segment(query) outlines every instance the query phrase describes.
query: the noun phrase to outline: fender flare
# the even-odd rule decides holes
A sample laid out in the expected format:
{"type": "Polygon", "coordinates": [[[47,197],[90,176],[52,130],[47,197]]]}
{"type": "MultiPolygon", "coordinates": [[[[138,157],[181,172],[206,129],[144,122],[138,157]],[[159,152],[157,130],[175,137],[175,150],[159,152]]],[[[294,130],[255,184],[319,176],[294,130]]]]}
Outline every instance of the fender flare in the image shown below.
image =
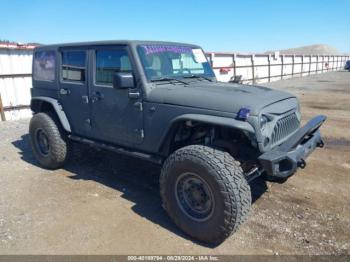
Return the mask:
{"type": "Polygon", "coordinates": [[[42,101],[51,104],[55,111],[59,119],[61,124],[65,131],[71,133],[71,128],[69,122],[65,113],[63,110],[61,105],[56,99],[48,97],[33,97],[31,100],[31,108],[34,112],[32,105],[33,101],[42,101]]]}
{"type": "Polygon", "coordinates": [[[173,134],[174,130],[172,130],[174,125],[179,122],[189,120],[196,121],[208,124],[223,126],[243,131],[246,131],[250,133],[256,133],[253,127],[250,123],[243,121],[237,120],[233,118],[217,116],[210,115],[194,114],[184,114],[176,117],[171,121],[164,135],[163,136],[161,141],[163,141],[160,148],[161,151],[165,150],[166,152],[170,144],[171,137],[173,134]]]}
{"type": "Polygon", "coordinates": [[[240,130],[249,131],[247,132],[253,133],[255,132],[253,126],[247,122],[238,120],[233,118],[209,115],[195,114],[184,114],[174,118],[171,122],[170,128],[174,123],[175,123],[179,121],[186,120],[191,120],[200,122],[204,123],[217,125],[229,127],[240,130]]]}

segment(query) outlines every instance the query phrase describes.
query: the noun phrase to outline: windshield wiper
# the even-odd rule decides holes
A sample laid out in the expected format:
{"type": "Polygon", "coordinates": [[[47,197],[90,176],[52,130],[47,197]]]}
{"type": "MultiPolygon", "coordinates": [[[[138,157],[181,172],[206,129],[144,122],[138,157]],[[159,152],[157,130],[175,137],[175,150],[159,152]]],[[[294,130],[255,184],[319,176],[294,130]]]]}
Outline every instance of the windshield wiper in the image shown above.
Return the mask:
{"type": "Polygon", "coordinates": [[[150,80],[152,82],[168,81],[170,82],[171,81],[176,81],[180,83],[182,83],[186,85],[187,85],[189,84],[185,81],[180,80],[176,78],[166,77],[160,77],[162,78],[158,78],[150,80]]]}
{"type": "Polygon", "coordinates": [[[211,82],[214,81],[208,77],[203,76],[199,75],[186,75],[188,76],[183,76],[183,78],[193,78],[204,79],[211,82]]]}

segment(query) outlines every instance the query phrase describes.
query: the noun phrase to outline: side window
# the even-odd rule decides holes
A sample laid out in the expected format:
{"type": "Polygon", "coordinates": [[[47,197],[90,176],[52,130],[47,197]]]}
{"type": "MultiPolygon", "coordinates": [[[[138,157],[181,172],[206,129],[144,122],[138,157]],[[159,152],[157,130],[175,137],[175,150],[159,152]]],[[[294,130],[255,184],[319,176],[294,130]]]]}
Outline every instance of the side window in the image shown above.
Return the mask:
{"type": "Polygon", "coordinates": [[[113,74],[116,72],[132,72],[131,63],[127,51],[123,49],[117,50],[96,50],[95,55],[96,59],[95,78],[96,84],[111,85],[113,80],[113,74]]]}
{"type": "Polygon", "coordinates": [[[67,81],[75,81],[80,82],[85,81],[86,70],[85,66],[86,62],[86,52],[84,51],[64,51],[60,54],[62,54],[62,61],[61,72],[62,80],[67,81]]]}
{"type": "Polygon", "coordinates": [[[56,60],[55,51],[38,51],[34,53],[33,68],[33,76],[34,80],[45,81],[54,81],[55,79],[55,72],[56,60]]]}

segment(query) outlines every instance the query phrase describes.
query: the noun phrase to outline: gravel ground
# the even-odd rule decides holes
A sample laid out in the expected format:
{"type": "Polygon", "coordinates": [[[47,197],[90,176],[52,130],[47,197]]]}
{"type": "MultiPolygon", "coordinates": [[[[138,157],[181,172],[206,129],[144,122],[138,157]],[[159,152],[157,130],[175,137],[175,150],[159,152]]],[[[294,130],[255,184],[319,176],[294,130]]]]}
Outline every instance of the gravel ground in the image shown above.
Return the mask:
{"type": "Polygon", "coordinates": [[[28,140],[28,120],[0,123],[0,254],[216,254],[349,254],[350,246],[350,112],[350,72],[332,72],[326,74],[270,83],[274,87],[295,93],[301,100],[304,120],[308,119],[317,114],[326,114],[329,118],[322,129],[326,142],[326,147],[318,150],[309,157],[307,167],[282,184],[270,183],[258,178],[251,186],[254,201],[249,219],[232,237],[219,246],[207,246],[190,239],[175,227],[161,207],[158,186],[159,168],[151,164],[104,151],[99,151],[83,146],[79,146],[76,157],[63,169],[51,171],[40,168],[32,155],[28,140]]]}

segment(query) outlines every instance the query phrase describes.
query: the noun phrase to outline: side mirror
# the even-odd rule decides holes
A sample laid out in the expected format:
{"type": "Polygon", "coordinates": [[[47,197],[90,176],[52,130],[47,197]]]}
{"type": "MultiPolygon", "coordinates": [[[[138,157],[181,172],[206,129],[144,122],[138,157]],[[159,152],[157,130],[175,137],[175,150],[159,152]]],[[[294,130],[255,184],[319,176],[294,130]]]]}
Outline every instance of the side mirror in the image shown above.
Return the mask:
{"type": "Polygon", "coordinates": [[[113,75],[113,88],[118,89],[122,89],[133,88],[134,86],[134,78],[132,74],[133,73],[126,73],[118,72],[113,75]]]}

